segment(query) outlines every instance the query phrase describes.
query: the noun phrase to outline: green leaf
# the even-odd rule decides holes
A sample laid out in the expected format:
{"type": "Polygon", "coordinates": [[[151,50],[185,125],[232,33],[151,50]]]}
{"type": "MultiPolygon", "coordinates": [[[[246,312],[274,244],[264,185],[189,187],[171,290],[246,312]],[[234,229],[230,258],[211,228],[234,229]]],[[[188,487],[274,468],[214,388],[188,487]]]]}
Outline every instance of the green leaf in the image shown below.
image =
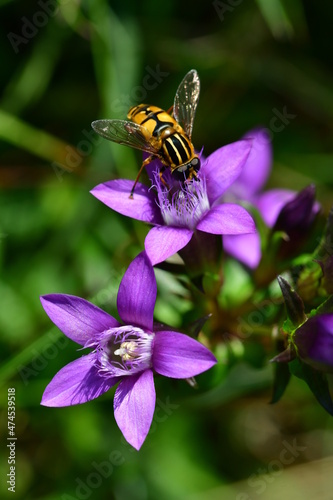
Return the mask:
{"type": "Polygon", "coordinates": [[[291,38],[293,34],[293,27],[286,11],[281,1],[279,0],[257,0],[257,4],[271,31],[274,37],[278,39],[283,38],[291,38]]]}
{"type": "Polygon", "coordinates": [[[66,166],[66,155],[68,155],[66,148],[68,145],[63,141],[40,129],[38,129],[11,114],[4,111],[5,110],[0,110],[0,139],[5,141],[20,148],[30,152],[35,155],[46,160],[60,163],[65,170],[72,170],[66,166]]]}
{"type": "Polygon", "coordinates": [[[287,387],[291,377],[291,375],[288,364],[282,363],[276,363],[275,366],[274,378],[272,398],[270,402],[272,404],[278,402],[284,393],[287,387]]]}
{"type": "Polygon", "coordinates": [[[189,335],[194,338],[197,338],[199,334],[207,320],[209,320],[212,315],[213,314],[209,314],[207,315],[199,318],[193,322],[187,327],[186,332],[189,335]]]}
{"type": "Polygon", "coordinates": [[[223,270],[224,278],[224,282],[220,292],[219,299],[221,306],[227,309],[243,303],[253,294],[253,283],[250,275],[240,263],[233,259],[227,259],[224,264],[223,270]]]}
{"type": "Polygon", "coordinates": [[[8,380],[19,373],[20,373],[20,368],[30,363],[36,354],[36,351],[40,352],[56,342],[63,336],[63,332],[54,327],[52,329],[45,333],[24,349],[14,356],[7,361],[2,363],[0,371],[0,386],[8,382],[8,380]]]}
{"type": "Polygon", "coordinates": [[[220,406],[245,395],[266,389],[272,384],[272,367],[269,365],[260,370],[251,367],[244,363],[239,363],[231,368],[226,377],[223,377],[222,383],[200,396],[196,394],[195,398],[190,398],[188,401],[193,408],[220,408],[220,406]]]}
{"type": "Polygon", "coordinates": [[[319,245],[314,253],[313,258],[320,261],[325,259],[333,254],[333,207],[332,207],[329,214],[326,225],[325,229],[324,234],[319,245]]]}
{"type": "MultiPolygon", "coordinates": [[[[332,167],[333,155],[329,153],[309,153],[305,154],[283,154],[283,161],[293,170],[311,178],[318,182],[325,184],[332,185],[332,167]]],[[[314,95],[316,95],[316,105],[319,107],[324,107],[326,102],[326,110],[322,111],[332,116],[333,112],[333,108],[332,91],[322,87],[320,96],[320,89],[314,89],[312,84],[316,85],[321,83],[307,82],[301,92],[308,95],[311,86],[314,95]]],[[[304,94],[303,98],[307,98],[304,94]]]]}
{"type": "MultiPolygon", "coordinates": [[[[99,92],[102,103],[102,118],[125,118],[129,108],[137,103],[136,90],[144,92],[148,98],[148,93],[142,84],[142,77],[138,77],[141,65],[140,48],[141,42],[136,24],[127,17],[127,21],[123,22],[111,8],[106,0],[94,1],[90,0],[87,4],[93,28],[91,32],[91,48],[99,92]]],[[[101,162],[105,162],[105,155],[111,156],[112,169],[120,174],[124,175],[124,169],[122,165],[126,165],[126,176],[134,176],[137,172],[137,165],[133,151],[129,148],[124,148],[105,140],[105,145],[97,150],[97,154],[101,158],[101,162]]]]}
{"type": "Polygon", "coordinates": [[[332,294],[329,298],[316,309],[316,315],[322,314],[326,314],[333,313],[333,296],[332,294]]]}
{"type": "Polygon", "coordinates": [[[50,22],[46,28],[45,31],[41,30],[40,36],[33,47],[31,54],[25,61],[23,65],[18,67],[14,75],[7,85],[3,93],[1,104],[1,108],[16,115],[29,106],[30,108],[38,102],[47,89],[49,85],[63,48],[63,45],[71,30],[59,29],[58,23],[50,22]]]}
{"type": "Polygon", "coordinates": [[[333,416],[333,404],[328,385],[327,378],[326,374],[313,368],[309,365],[297,359],[289,364],[292,374],[301,379],[305,381],[321,406],[331,415],[333,416]]]}

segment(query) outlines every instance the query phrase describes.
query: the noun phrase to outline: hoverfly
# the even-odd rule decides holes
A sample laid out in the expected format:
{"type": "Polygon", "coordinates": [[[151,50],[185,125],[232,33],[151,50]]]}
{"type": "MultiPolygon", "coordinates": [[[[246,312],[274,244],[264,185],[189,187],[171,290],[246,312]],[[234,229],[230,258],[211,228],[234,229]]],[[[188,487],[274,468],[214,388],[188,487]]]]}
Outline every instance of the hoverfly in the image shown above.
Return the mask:
{"type": "Polygon", "coordinates": [[[177,89],[173,106],[167,111],[153,105],[141,104],[130,108],[126,118],[131,121],[115,119],[111,120],[105,119],[92,122],[92,128],[103,137],[114,142],[132,147],[150,154],[143,162],[134,183],[129,197],[132,198],[137,183],[143,170],[153,159],[158,158],[164,164],[159,174],[162,182],[166,184],[163,178],[163,172],[170,167],[173,178],[182,181],[190,181],[197,176],[200,166],[200,160],[194,149],[191,139],[194,118],[200,91],[200,81],[196,70],[192,70],[187,73],[177,89]]]}

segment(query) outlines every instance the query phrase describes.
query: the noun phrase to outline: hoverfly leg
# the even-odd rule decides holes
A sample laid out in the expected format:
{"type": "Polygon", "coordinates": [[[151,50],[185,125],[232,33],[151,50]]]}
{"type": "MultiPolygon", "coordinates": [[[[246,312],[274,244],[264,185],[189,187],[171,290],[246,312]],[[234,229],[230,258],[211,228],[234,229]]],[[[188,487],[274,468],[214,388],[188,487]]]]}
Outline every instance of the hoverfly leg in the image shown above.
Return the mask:
{"type": "Polygon", "coordinates": [[[159,171],[159,175],[161,183],[166,187],[169,192],[170,189],[168,185],[164,179],[163,174],[166,169],[165,167],[163,168],[159,171]]]}
{"type": "Polygon", "coordinates": [[[199,179],[198,175],[196,171],[193,171],[192,177],[191,180],[193,180],[197,182],[200,182],[200,177],[199,179]]]}
{"type": "Polygon", "coordinates": [[[132,186],[131,192],[129,196],[130,199],[133,199],[133,196],[136,185],[141,175],[144,168],[154,159],[154,155],[151,155],[145,159],[142,164],[139,171],[134,183],[133,188],[132,186]]]}
{"type": "Polygon", "coordinates": [[[166,113],[170,115],[174,114],[173,113],[173,106],[174,108],[173,104],[167,111],[166,109],[166,113]]]}

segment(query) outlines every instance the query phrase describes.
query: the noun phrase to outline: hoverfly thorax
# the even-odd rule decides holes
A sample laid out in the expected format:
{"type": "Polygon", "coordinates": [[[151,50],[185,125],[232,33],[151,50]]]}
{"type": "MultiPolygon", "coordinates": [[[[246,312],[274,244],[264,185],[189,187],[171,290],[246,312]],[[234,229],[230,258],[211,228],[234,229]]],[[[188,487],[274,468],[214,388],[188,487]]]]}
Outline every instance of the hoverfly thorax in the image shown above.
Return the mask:
{"type": "Polygon", "coordinates": [[[173,177],[179,181],[189,182],[196,178],[196,175],[200,168],[200,159],[196,154],[191,139],[194,118],[199,96],[200,82],[196,70],[191,70],[185,76],[177,90],[172,108],[166,111],[154,105],[142,104],[130,108],[127,116],[128,120],[99,120],[92,123],[93,129],[102,136],[112,141],[142,150],[150,155],[142,164],[129,197],[133,197],[135,187],[143,170],[153,159],[159,158],[163,165],[160,171],[160,177],[163,182],[163,173],[168,167],[173,177]]]}

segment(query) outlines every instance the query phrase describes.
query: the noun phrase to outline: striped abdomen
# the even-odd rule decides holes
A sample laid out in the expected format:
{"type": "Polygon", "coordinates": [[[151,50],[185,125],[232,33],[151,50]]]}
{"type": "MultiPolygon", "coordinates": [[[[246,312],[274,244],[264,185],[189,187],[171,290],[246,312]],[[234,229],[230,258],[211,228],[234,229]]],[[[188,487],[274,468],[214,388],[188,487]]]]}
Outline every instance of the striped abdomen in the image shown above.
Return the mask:
{"type": "Polygon", "coordinates": [[[193,145],[183,129],[172,116],[160,108],[152,105],[141,104],[131,108],[128,113],[127,117],[132,121],[144,127],[151,135],[150,143],[155,147],[157,151],[156,156],[160,158],[163,163],[171,168],[171,172],[174,177],[179,177],[179,181],[185,178],[193,179],[200,167],[200,161],[197,155],[195,154],[193,145]]]}
{"type": "Polygon", "coordinates": [[[189,140],[185,134],[181,134],[177,132],[165,138],[162,145],[162,149],[161,153],[163,157],[172,169],[190,161],[193,158],[194,154],[192,143],[189,140]]]}

